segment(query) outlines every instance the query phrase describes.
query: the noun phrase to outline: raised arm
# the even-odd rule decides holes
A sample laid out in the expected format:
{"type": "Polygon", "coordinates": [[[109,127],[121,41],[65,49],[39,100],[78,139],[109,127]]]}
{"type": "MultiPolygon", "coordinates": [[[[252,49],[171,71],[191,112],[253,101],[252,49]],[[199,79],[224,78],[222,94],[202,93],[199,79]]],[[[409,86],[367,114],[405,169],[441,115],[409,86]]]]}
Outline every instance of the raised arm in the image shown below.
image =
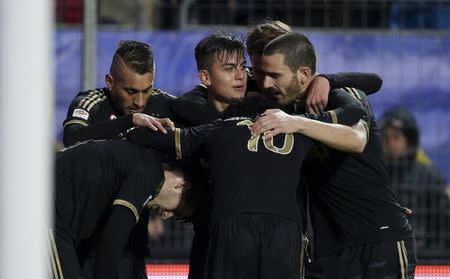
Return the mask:
{"type": "Polygon", "coordinates": [[[334,89],[346,87],[353,87],[368,93],[369,95],[378,91],[382,84],[382,80],[377,74],[369,73],[350,73],[324,74],[316,76],[311,83],[305,103],[307,111],[311,113],[320,113],[327,105],[330,92],[334,89]]]}
{"type": "Polygon", "coordinates": [[[367,139],[367,131],[362,122],[357,124],[353,127],[337,124],[332,124],[326,123],[296,115],[289,115],[278,109],[267,110],[264,115],[257,120],[251,129],[253,135],[262,134],[264,139],[273,137],[278,134],[283,133],[299,133],[321,142],[332,148],[345,152],[355,152],[360,153],[364,150],[367,139]]]}
{"type": "Polygon", "coordinates": [[[366,115],[366,111],[360,101],[351,93],[343,89],[336,89],[331,92],[328,104],[324,111],[317,113],[306,113],[301,116],[303,116],[310,119],[333,124],[341,124],[349,126],[356,124],[362,117],[366,115]]]}
{"type": "Polygon", "coordinates": [[[318,75],[325,77],[330,83],[331,89],[346,87],[353,87],[365,92],[369,95],[376,93],[380,89],[382,84],[382,80],[380,76],[374,73],[349,72],[341,72],[343,73],[329,74],[324,74],[318,75]]]}

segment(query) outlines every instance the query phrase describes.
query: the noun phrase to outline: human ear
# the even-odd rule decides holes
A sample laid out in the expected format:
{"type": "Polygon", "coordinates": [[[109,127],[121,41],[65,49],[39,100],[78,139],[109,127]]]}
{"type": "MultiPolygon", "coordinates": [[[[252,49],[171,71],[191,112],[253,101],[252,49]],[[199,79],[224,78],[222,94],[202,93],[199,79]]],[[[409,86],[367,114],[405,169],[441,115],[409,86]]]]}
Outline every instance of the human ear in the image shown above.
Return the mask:
{"type": "Polygon", "coordinates": [[[311,79],[312,78],[311,71],[308,67],[301,67],[297,70],[296,75],[298,80],[301,85],[304,85],[308,83],[311,79]]]}
{"type": "Polygon", "coordinates": [[[210,86],[211,84],[210,75],[209,77],[209,72],[206,70],[201,70],[198,72],[198,76],[201,82],[206,86],[210,86]]]}
{"type": "Polygon", "coordinates": [[[110,91],[111,89],[112,91],[113,81],[114,80],[111,74],[106,74],[105,77],[105,82],[107,86],[107,87],[110,91]]]}

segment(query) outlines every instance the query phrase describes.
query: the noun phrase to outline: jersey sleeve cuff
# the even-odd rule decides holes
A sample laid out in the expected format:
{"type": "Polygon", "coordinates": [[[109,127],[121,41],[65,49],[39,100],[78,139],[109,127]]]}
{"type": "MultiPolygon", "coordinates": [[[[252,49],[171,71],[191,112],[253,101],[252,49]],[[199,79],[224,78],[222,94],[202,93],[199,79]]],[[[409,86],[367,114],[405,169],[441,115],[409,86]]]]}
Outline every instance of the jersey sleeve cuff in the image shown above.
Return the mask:
{"type": "Polygon", "coordinates": [[[137,223],[139,219],[139,213],[136,207],[131,202],[121,199],[117,199],[113,201],[113,206],[116,205],[124,206],[131,210],[135,218],[136,222],[137,223]]]}

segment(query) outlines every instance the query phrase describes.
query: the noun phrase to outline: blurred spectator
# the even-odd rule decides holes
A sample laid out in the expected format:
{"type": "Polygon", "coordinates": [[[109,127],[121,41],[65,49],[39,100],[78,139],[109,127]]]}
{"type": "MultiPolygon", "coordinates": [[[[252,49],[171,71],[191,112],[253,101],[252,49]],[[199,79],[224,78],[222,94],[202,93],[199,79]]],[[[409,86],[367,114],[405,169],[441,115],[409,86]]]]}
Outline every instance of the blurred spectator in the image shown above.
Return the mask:
{"type": "Polygon", "coordinates": [[[397,1],[393,0],[391,5],[390,26],[394,29],[450,29],[450,1],[435,0],[433,1],[397,1]]]}
{"type": "Polygon", "coordinates": [[[446,182],[444,178],[441,174],[427,159],[424,152],[419,149],[419,130],[414,116],[407,110],[403,108],[395,108],[384,113],[379,121],[384,146],[385,156],[388,172],[391,178],[392,188],[403,205],[413,210],[413,215],[409,218],[416,236],[418,252],[420,257],[420,248],[432,248],[441,247],[446,237],[448,246],[448,236],[445,237],[449,230],[448,225],[449,206],[448,199],[445,193],[446,182]],[[440,236],[443,232],[444,237],[440,236]]]}

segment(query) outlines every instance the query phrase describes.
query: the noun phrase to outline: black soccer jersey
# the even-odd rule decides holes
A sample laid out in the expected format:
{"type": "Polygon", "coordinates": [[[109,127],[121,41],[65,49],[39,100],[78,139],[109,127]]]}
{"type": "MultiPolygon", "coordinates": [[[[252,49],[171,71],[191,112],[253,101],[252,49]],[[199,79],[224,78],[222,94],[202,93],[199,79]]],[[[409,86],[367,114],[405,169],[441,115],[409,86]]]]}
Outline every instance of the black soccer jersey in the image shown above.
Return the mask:
{"type": "Polygon", "coordinates": [[[308,178],[310,187],[312,219],[314,229],[316,253],[320,256],[330,254],[340,248],[357,244],[389,240],[398,240],[412,237],[411,228],[405,216],[405,211],[391,191],[382,153],[382,144],[374,116],[367,98],[363,93],[352,88],[345,89],[362,103],[366,111],[363,121],[367,131],[368,141],[364,151],[360,154],[354,154],[346,153],[322,146],[314,151],[305,165],[305,174],[308,178]]]}
{"type": "Polygon", "coordinates": [[[182,120],[181,122],[186,126],[195,126],[210,123],[219,118],[221,114],[209,103],[207,102],[208,94],[206,86],[200,84],[197,85],[190,91],[177,98],[173,103],[172,108],[173,113],[177,116],[177,118],[182,120]]]}
{"type": "MultiPolygon", "coordinates": [[[[175,115],[182,120],[186,126],[191,126],[207,124],[221,117],[221,115],[212,105],[207,102],[208,94],[206,86],[199,84],[190,91],[179,97],[173,104],[172,108],[175,115]]],[[[371,94],[376,92],[381,88],[382,81],[378,75],[367,73],[338,73],[336,74],[322,74],[330,83],[330,87],[335,89],[346,86],[355,87],[371,94]]],[[[259,92],[259,91],[256,85],[256,81],[252,79],[251,68],[247,85],[247,91],[259,92]]],[[[297,113],[295,108],[291,113],[297,113]]],[[[323,119],[316,119],[321,121],[323,119]]]]}
{"type": "Polygon", "coordinates": [[[308,151],[311,141],[303,135],[297,134],[284,134],[276,136],[273,140],[263,140],[258,136],[253,138],[250,133],[249,127],[253,122],[249,119],[238,118],[220,121],[210,124],[187,129],[178,129],[166,135],[155,133],[149,129],[135,129],[129,133],[129,140],[164,150],[173,149],[178,158],[189,156],[197,152],[205,152],[208,159],[211,172],[212,186],[210,190],[211,210],[211,221],[227,215],[246,213],[261,213],[274,214],[286,217],[298,222],[300,221],[297,203],[297,188],[302,162],[308,151]]]}
{"type": "Polygon", "coordinates": [[[152,199],[162,183],[164,177],[159,153],[150,149],[145,149],[125,141],[99,141],[84,143],[57,153],[55,165],[55,225],[57,230],[75,243],[83,239],[87,239],[98,232],[111,207],[116,206],[123,206],[129,209],[137,222],[141,211],[148,200],[152,199]]]}
{"type": "MultiPolygon", "coordinates": [[[[79,93],[72,102],[69,108],[66,119],[64,122],[64,144],[67,146],[77,142],[92,139],[113,139],[121,137],[125,131],[133,126],[132,118],[132,114],[124,115],[115,108],[111,100],[110,91],[106,88],[101,88],[79,93]]],[[[171,107],[172,103],[176,98],[158,89],[153,89],[152,94],[144,108],[143,113],[160,118],[171,117],[171,107]]]]}

